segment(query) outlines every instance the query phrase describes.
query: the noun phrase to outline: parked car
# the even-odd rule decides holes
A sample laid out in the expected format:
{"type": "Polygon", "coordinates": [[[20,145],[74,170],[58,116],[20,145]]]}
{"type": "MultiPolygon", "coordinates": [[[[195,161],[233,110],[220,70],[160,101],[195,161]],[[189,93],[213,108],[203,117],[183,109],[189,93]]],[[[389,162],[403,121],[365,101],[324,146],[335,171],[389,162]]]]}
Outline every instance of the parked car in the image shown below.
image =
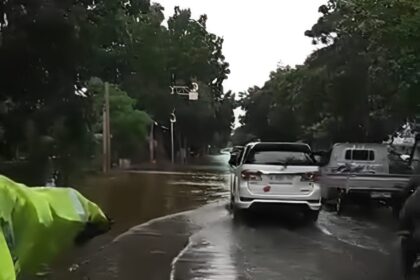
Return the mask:
{"type": "Polygon", "coordinates": [[[316,162],[308,145],[300,143],[250,143],[242,149],[238,149],[241,153],[233,153],[230,162],[232,167],[231,194],[231,206],[235,216],[255,207],[267,205],[278,205],[295,207],[304,213],[306,217],[314,221],[317,221],[321,206],[321,190],[318,182],[319,176],[319,167],[316,162]]]}
{"type": "Polygon", "coordinates": [[[321,180],[323,201],[328,204],[334,204],[337,212],[341,213],[344,203],[355,203],[365,205],[370,205],[374,202],[379,202],[384,205],[393,207],[395,214],[398,213],[402,203],[403,193],[412,175],[412,171],[408,160],[404,169],[403,159],[396,157],[389,152],[389,147],[385,144],[353,143],[339,143],[334,145],[330,157],[329,163],[321,168],[323,176],[321,180]],[[390,173],[392,169],[399,173],[390,173]]]}

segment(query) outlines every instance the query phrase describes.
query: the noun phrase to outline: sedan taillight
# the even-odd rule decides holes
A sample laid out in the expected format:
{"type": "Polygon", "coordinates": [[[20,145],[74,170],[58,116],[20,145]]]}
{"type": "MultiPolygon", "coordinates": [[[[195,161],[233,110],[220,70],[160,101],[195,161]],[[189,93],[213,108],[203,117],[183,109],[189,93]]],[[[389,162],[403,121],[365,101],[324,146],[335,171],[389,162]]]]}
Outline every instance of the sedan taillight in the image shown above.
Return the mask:
{"type": "Polygon", "coordinates": [[[321,174],[318,172],[311,172],[303,174],[302,173],[301,180],[303,182],[318,182],[320,178],[321,174]]]}
{"type": "Polygon", "coordinates": [[[241,178],[247,181],[262,181],[262,176],[261,178],[262,173],[259,171],[255,171],[245,170],[241,172],[241,178]]]}

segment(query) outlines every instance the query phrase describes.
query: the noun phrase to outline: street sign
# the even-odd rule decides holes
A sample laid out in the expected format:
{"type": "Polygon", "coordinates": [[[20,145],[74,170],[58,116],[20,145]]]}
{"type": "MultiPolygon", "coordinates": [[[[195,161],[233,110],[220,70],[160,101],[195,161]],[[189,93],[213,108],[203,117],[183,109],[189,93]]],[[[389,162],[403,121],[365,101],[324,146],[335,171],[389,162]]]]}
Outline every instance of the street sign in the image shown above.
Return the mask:
{"type": "Polygon", "coordinates": [[[199,87],[197,83],[193,83],[192,85],[193,87],[189,93],[189,100],[195,101],[198,100],[198,91],[199,87]]]}
{"type": "Polygon", "coordinates": [[[190,91],[188,87],[186,86],[170,86],[171,91],[171,95],[175,94],[180,95],[188,95],[189,91],[190,91]]]}
{"type": "Polygon", "coordinates": [[[189,94],[189,100],[193,101],[197,101],[198,99],[198,92],[193,92],[192,90],[189,94]]]}
{"type": "Polygon", "coordinates": [[[197,83],[192,83],[192,88],[190,88],[186,86],[170,86],[171,91],[171,95],[175,95],[174,94],[182,96],[188,96],[189,100],[195,101],[198,100],[199,96],[198,91],[199,87],[197,83]]]}

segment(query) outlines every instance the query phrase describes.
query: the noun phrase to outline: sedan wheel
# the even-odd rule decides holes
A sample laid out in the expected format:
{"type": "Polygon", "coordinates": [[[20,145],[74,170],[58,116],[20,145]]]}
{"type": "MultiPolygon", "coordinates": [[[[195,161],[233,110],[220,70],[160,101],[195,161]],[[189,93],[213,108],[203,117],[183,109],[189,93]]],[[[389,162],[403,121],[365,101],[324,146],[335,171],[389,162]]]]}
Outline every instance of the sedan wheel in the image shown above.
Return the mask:
{"type": "Polygon", "coordinates": [[[232,193],[230,195],[230,200],[229,207],[231,211],[233,211],[235,206],[234,203],[234,197],[232,193]]]}
{"type": "Polygon", "coordinates": [[[308,210],[305,214],[306,219],[309,221],[313,222],[317,222],[317,219],[318,221],[320,211],[308,210]]]}

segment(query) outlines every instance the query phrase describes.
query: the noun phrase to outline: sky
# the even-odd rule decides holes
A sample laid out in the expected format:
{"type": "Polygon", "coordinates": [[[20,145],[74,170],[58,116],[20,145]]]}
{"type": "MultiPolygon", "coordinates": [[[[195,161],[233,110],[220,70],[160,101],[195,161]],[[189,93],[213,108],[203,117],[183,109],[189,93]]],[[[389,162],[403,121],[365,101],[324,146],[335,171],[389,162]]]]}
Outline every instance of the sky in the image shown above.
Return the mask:
{"type": "MultiPolygon", "coordinates": [[[[208,14],[207,30],[224,38],[223,52],[230,65],[231,74],[224,84],[225,91],[230,90],[236,93],[244,91],[255,85],[261,87],[268,80],[270,72],[275,70],[280,65],[291,65],[302,64],[306,58],[316,47],[312,45],[310,38],[304,37],[304,32],[312,27],[319,17],[318,9],[320,5],[325,4],[328,0],[199,0],[157,0],[165,9],[166,18],[173,15],[175,5],[184,8],[190,8],[194,19],[198,19],[201,14],[208,14]]],[[[241,114],[241,110],[237,110],[236,115],[241,114]]],[[[234,125],[238,127],[238,122],[234,125]]]]}

